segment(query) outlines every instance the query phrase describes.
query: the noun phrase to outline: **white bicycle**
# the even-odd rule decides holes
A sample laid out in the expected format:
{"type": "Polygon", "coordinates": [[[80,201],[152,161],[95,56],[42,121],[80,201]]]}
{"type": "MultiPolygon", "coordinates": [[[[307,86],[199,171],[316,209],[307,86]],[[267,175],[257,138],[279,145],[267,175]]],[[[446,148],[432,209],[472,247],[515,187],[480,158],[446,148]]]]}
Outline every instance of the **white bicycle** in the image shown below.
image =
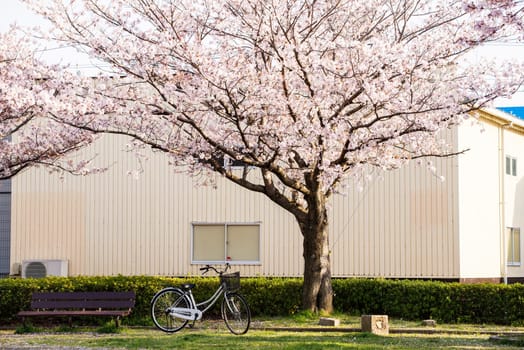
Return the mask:
{"type": "Polygon", "coordinates": [[[161,290],[154,296],[151,302],[151,316],[156,327],[165,332],[176,332],[183,328],[192,320],[192,326],[196,320],[200,320],[205,312],[209,310],[219,299],[223,295],[221,307],[221,315],[228,329],[234,334],[239,335],[244,334],[248,331],[251,319],[251,315],[249,307],[244,297],[236,292],[240,287],[240,273],[238,272],[228,274],[224,273],[231,267],[228,263],[222,272],[209,264],[199,269],[205,274],[211,270],[215,271],[220,276],[220,285],[213,295],[209,299],[197,304],[191,290],[197,285],[193,284],[184,284],[179,287],[169,287],[161,290]]]}

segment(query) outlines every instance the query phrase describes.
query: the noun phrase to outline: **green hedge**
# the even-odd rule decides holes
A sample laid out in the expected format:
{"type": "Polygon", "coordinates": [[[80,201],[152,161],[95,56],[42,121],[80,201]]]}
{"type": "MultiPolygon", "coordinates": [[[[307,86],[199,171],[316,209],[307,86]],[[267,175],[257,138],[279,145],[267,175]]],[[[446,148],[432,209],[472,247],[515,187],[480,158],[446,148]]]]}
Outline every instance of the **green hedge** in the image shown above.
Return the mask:
{"type": "Polygon", "coordinates": [[[482,324],[486,323],[524,325],[524,285],[520,284],[505,285],[501,284],[468,284],[428,281],[369,279],[345,279],[333,281],[335,293],[335,308],[354,314],[384,314],[408,320],[434,319],[442,322],[451,323],[461,322],[482,324]]]}
{"type": "MultiPolygon", "coordinates": [[[[356,278],[352,279],[333,279],[333,286],[335,294],[334,304],[337,311],[355,315],[368,314],[383,314],[408,320],[418,320],[430,318],[443,322],[493,323],[500,324],[524,324],[524,285],[480,284],[469,285],[456,283],[405,280],[365,279],[356,278]]],[[[218,286],[218,278],[198,277],[174,278],[139,276],[133,277],[116,276],[118,277],[84,277],[32,279],[0,279],[0,325],[11,324],[16,321],[16,312],[29,308],[30,296],[33,291],[115,291],[134,290],[138,296],[133,314],[122,321],[126,324],[151,324],[149,313],[150,301],[157,291],[167,286],[174,286],[184,283],[197,283],[194,293],[197,300],[208,298],[218,286]]],[[[248,300],[254,317],[267,316],[284,316],[296,313],[300,308],[302,280],[295,278],[242,278],[242,293],[248,300]]],[[[215,306],[214,312],[217,316],[219,308],[215,306]]]]}
{"type": "Polygon", "coordinates": [[[155,293],[163,288],[184,283],[197,283],[198,287],[194,292],[196,298],[201,298],[211,293],[218,284],[218,278],[175,278],[140,276],[127,277],[121,276],[114,277],[71,277],[67,278],[53,277],[38,279],[0,279],[0,325],[4,323],[12,323],[16,318],[16,314],[21,310],[28,310],[30,306],[31,293],[35,291],[125,291],[133,290],[136,294],[136,303],[132,316],[124,318],[123,322],[130,324],[143,324],[149,320],[150,302],[155,293]]]}

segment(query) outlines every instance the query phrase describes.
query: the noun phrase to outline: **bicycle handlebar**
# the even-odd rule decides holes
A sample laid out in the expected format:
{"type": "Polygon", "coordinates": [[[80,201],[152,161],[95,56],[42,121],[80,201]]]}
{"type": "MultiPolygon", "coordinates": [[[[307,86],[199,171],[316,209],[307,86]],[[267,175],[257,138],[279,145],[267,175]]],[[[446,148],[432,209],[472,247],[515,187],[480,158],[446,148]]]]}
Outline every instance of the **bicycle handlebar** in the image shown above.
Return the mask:
{"type": "Polygon", "coordinates": [[[230,264],[228,263],[226,263],[226,265],[225,269],[221,271],[216,268],[215,267],[208,264],[203,267],[200,268],[200,271],[204,271],[202,273],[202,275],[206,274],[210,270],[214,270],[216,274],[222,275],[222,274],[230,269],[230,264]]]}

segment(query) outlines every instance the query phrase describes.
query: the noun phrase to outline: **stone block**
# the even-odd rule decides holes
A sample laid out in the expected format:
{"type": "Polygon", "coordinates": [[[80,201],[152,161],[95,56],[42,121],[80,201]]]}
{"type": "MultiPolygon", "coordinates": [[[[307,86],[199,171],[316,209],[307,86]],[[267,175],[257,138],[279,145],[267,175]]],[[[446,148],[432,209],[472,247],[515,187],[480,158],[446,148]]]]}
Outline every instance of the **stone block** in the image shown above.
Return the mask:
{"type": "Polygon", "coordinates": [[[361,328],[362,332],[368,332],[379,335],[389,335],[389,330],[388,315],[361,315],[361,328]]]}
{"type": "Polygon", "coordinates": [[[324,326],[339,326],[340,324],[340,320],[335,318],[331,318],[321,317],[319,323],[319,325],[324,326]]]}
{"type": "Polygon", "coordinates": [[[428,327],[436,327],[437,324],[435,320],[429,319],[422,321],[422,325],[428,327]]]}

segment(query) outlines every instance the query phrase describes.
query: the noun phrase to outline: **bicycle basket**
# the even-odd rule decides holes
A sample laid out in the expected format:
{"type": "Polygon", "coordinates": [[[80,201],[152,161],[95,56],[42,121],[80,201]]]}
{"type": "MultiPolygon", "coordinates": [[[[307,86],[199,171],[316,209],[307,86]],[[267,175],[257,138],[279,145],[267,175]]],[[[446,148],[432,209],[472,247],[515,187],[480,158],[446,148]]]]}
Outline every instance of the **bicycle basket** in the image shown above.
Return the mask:
{"type": "Polygon", "coordinates": [[[222,285],[224,285],[226,291],[235,291],[239,289],[240,287],[240,272],[233,272],[235,273],[226,274],[222,274],[221,277],[221,281],[222,285]]]}

